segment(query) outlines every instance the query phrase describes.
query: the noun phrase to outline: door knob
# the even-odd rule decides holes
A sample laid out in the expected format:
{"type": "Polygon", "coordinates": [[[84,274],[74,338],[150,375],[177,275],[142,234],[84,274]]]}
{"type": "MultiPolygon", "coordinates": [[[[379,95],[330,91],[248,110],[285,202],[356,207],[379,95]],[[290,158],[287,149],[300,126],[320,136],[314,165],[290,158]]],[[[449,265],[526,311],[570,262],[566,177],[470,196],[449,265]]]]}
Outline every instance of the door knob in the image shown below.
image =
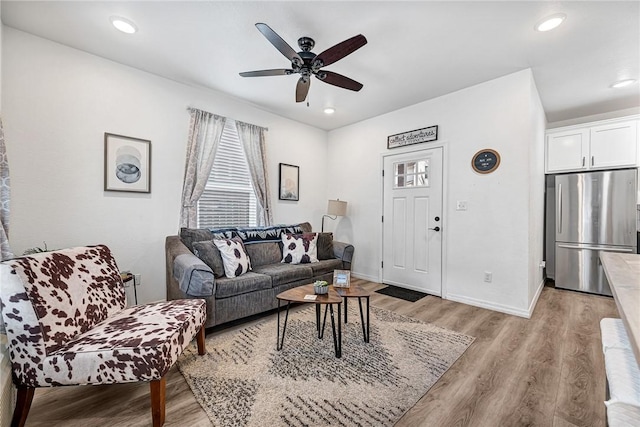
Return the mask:
{"type": "Polygon", "coordinates": [[[429,228],[429,230],[433,230],[437,232],[441,231],[440,230],[440,227],[437,226],[433,228],[429,228]]]}

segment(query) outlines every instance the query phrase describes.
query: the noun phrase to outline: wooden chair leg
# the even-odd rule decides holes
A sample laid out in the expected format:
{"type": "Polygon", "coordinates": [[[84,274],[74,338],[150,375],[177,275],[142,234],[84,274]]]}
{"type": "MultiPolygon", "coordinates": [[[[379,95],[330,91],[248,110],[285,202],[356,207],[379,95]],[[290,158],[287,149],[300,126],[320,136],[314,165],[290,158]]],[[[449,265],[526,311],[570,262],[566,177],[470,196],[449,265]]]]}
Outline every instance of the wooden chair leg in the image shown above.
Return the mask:
{"type": "Polygon", "coordinates": [[[203,356],[206,352],[205,339],[205,328],[203,324],[197,334],[197,340],[198,354],[203,356]]]}
{"type": "Polygon", "coordinates": [[[23,427],[25,424],[35,392],[35,388],[31,387],[23,387],[21,386],[17,388],[17,399],[16,404],[13,415],[13,418],[11,423],[11,427],[23,427]]]}
{"type": "Polygon", "coordinates": [[[150,382],[151,399],[152,417],[153,427],[159,427],[163,426],[165,419],[166,386],[166,378],[164,377],[158,380],[154,380],[150,382]]]}

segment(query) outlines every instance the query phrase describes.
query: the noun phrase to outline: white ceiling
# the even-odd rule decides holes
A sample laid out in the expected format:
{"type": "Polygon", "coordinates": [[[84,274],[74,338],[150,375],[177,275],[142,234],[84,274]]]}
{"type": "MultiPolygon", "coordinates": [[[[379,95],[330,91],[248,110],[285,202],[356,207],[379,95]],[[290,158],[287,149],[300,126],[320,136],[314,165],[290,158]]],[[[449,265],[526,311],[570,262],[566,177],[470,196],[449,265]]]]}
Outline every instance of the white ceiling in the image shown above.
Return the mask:
{"type": "Polygon", "coordinates": [[[490,2],[296,1],[283,2],[211,1],[134,1],[114,2],[92,1],[1,1],[3,24],[127,65],[178,81],[226,93],[266,110],[326,130],[334,129],[531,67],[549,123],[640,106],[640,85],[612,90],[611,84],[622,78],[640,79],[640,1],[562,2],[490,2]],[[295,88],[298,76],[242,78],[238,72],[274,68],[288,68],[290,64],[253,25],[257,22],[265,22],[297,51],[297,39],[304,35],[316,40],[315,54],[361,32],[369,40],[367,45],[325,69],[343,74],[362,83],[365,87],[359,92],[344,90],[313,79],[308,99],[309,105],[295,103],[295,88]],[[546,33],[535,32],[533,27],[542,17],[559,12],[565,13],[567,18],[561,27],[546,33]],[[120,33],[111,26],[108,18],[113,15],[123,16],[137,23],[140,31],[132,36],[120,33]],[[333,106],[338,111],[331,117],[322,113],[324,106],[333,106]]]}

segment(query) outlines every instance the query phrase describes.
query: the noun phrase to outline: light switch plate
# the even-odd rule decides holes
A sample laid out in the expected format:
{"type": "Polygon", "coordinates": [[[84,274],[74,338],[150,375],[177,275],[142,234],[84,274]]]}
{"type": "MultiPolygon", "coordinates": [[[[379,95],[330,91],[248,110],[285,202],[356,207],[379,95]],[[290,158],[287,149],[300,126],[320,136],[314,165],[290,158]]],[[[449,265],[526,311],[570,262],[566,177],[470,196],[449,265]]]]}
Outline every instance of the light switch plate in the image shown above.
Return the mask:
{"type": "Polygon", "coordinates": [[[467,209],[467,201],[457,201],[456,206],[456,210],[459,211],[466,211],[467,209]]]}

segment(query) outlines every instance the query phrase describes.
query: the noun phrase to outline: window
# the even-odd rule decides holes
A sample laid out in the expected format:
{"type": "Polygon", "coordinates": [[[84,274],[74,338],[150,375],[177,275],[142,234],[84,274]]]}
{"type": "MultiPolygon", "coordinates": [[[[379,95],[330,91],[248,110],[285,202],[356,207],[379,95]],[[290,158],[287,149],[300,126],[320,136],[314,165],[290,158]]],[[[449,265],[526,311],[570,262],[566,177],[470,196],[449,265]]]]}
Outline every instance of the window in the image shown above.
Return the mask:
{"type": "Polygon", "coordinates": [[[413,161],[394,163],[394,188],[419,187],[425,187],[429,185],[428,176],[429,161],[428,159],[413,161]]]}
{"type": "Polygon", "coordinates": [[[198,202],[197,210],[198,214],[198,227],[205,228],[220,228],[232,226],[256,226],[256,200],[243,147],[239,140],[234,120],[227,119],[220,142],[217,148],[212,169],[204,191],[198,202]]]}

